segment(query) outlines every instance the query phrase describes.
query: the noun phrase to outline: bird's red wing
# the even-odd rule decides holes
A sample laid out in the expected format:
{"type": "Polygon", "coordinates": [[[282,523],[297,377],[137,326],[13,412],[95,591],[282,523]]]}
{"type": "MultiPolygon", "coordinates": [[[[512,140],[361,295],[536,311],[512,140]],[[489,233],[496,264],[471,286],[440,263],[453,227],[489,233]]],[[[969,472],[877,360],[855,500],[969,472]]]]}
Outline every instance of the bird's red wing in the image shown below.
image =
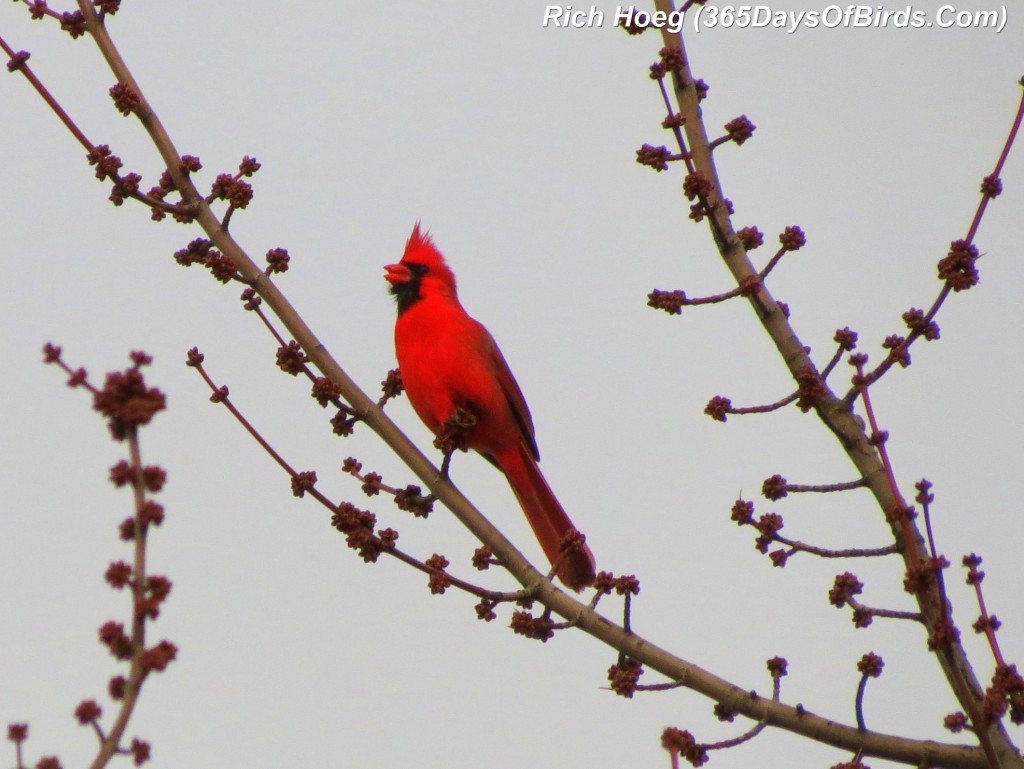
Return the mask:
{"type": "Polygon", "coordinates": [[[478,324],[482,333],[480,340],[482,351],[491,364],[495,378],[505,396],[515,420],[521,430],[523,442],[534,459],[539,461],[539,455],[532,418],[524,397],[508,365],[494,339],[482,324],[478,324]]]}

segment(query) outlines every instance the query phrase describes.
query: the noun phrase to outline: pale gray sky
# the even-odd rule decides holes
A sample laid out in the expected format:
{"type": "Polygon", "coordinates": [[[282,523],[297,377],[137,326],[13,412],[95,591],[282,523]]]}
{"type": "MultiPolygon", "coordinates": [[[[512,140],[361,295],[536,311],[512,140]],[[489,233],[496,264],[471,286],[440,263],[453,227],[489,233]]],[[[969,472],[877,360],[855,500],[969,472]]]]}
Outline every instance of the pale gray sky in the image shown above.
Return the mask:
{"type": "MultiPolygon", "coordinates": [[[[851,480],[853,471],[830,434],[799,410],[714,424],[701,410],[715,393],[744,406],[778,400],[792,385],[747,306],[736,302],[670,318],[644,306],[652,287],[711,294],[731,287],[704,227],[689,223],[678,168],[659,175],[633,162],[639,145],[668,143],[659,92],[646,73],[662,44],[654,33],[631,38],[613,27],[542,29],[542,3],[135,2],[110,21],[116,41],[182,152],[202,157],[206,184],[249,153],[263,162],[250,210],[235,214],[231,228],[252,255],[286,246],[294,259],[280,285],[346,369],[371,391],[393,365],[393,312],[380,267],[396,260],[415,219],[427,224],[459,277],[463,304],[496,335],[533,410],[545,473],[605,568],[641,578],[633,623],[641,634],[745,688],[771,691],[764,660],[780,654],[791,662],[782,698],[850,724],[859,657],[874,650],[888,663],[867,694],[868,727],[915,737],[959,741],[941,730],[941,717],[956,708],[916,627],[879,621],[861,632],[825,598],[834,574],[851,569],[866,583],[866,603],[909,609],[897,563],[794,561],[776,570],[729,519],[731,502],[777,472],[801,484],[851,480]]],[[[170,258],[199,231],[150,219],[140,206],[111,207],[79,148],[19,76],[0,79],[5,179],[0,196],[0,247],[8,267],[3,295],[0,560],[0,723],[30,721],[29,759],[57,753],[70,768],[91,758],[95,741],[70,715],[80,699],[103,697],[116,665],[94,638],[102,622],[127,618],[126,600],[101,581],[108,562],[129,556],[115,532],[130,503],[105,480],[120,455],[86,398],[40,361],[43,342],[52,341],[99,379],[139,347],[157,357],[148,377],[168,394],[170,408],[143,435],[144,460],[168,468],[167,522],[152,540],[151,567],[174,580],[174,590],[151,634],[179,644],[179,661],[148,682],[130,732],[153,742],[153,766],[566,767],[666,767],[661,729],[674,724],[709,742],[735,736],[749,724],[718,724],[707,701],[684,691],[621,699],[602,689],[615,654],[579,633],[561,633],[544,646],[512,635],[506,607],[489,626],[475,619],[472,598],[429,595],[423,577],[388,560],[369,567],[348,551],[319,506],[292,498],[287,481],[182,363],[195,344],[239,407],[297,467],[317,470],[324,491],[375,510],[416,554],[444,553],[466,573],[474,543],[441,509],[424,524],[366,497],[338,467],[350,455],[398,486],[414,480],[366,429],[339,441],[302,383],[276,371],[273,342],[228,288],[170,258]]],[[[721,147],[716,156],[739,225],[757,224],[770,244],[787,224],[803,226],[809,244],[777,267],[770,284],[820,363],[831,357],[834,329],[851,325],[873,359],[908,307],[927,307],[939,288],[934,265],[966,230],[1017,105],[1024,66],[1024,15],[1013,5],[1005,29],[720,29],[686,33],[693,70],[712,87],[703,109],[711,132],[742,113],[759,127],[747,145],[721,147]]],[[[1024,147],[1018,146],[979,234],[981,285],[952,299],[939,318],[942,341],[913,347],[914,366],[892,374],[872,392],[905,492],[923,475],[935,484],[934,524],[940,548],[955,564],[970,551],[985,556],[986,599],[1005,625],[1000,637],[1007,659],[1024,659],[1020,558],[1022,324],[1020,250],[1024,147]]],[[[30,62],[95,143],[109,143],[151,185],[161,169],[136,120],[120,117],[105,94],[114,81],[88,38],[74,41],[9,2],[0,10],[0,34],[30,62]]],[[[888,528],[864,492],[757,505],[786,515],[786,535],[833,547],[885,545],[888,528]]],[[[455,482],[532,557],[541,556],[503,479],[483,460],[456,457],[455,482]]],[[[713,758],[721,767],[827,767],[848,757],[783,733],[713,758]]],[[[946,578],[981,679],[991,676],[991,658],[969,629],[977,611],[957,567],[946,578]]],[[[388,410],[425,449],[431,441],[404,399],[388,410]]],[[[826,6],[792,0],[772,10],[821,10],[826,6]]]]}

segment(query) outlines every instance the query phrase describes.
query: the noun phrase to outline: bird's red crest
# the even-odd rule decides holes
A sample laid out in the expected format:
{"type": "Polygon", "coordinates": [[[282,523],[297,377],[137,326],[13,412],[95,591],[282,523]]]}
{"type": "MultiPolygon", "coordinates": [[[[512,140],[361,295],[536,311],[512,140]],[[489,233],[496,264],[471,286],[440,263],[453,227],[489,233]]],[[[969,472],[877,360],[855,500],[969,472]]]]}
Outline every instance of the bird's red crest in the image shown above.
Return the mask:
{"type": "Polygon", "coordinates": [[[445,259],[435,245],[429,231],[425,231],[421,228],[421,224],[417,221],[407,242],[403,257],[401,262],[420,264],[428,267],[430,275],[448,285],[454,294],[456,287],[456,280],[454,274],[447,264],[445,259]]]}

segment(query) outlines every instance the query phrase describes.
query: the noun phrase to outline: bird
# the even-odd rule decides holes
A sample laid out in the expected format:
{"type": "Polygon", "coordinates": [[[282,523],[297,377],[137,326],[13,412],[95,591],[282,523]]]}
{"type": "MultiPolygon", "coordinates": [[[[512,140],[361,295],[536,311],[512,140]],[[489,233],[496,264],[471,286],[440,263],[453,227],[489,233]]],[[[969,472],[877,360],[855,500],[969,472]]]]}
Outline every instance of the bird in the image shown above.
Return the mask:
{"type": "Polygon", "coordinates": [[[416,222],[400,262],[384,266],[389,289],[396,302],[395,348],[402,384],[415,413],[436,437],[455,419],[468,417],[462,445],[477,452],[503,472],[549,562],[558,566],[556,573],[562,584],[577,592],[594,583],[596,564],[587,544],[561,552],[564,535],[576,529],[539,469],[539,452],[532,418],[523,395],[499,347],[486,327],[467,313],[459,300],[455,275],[429,234],[416,222]]]}

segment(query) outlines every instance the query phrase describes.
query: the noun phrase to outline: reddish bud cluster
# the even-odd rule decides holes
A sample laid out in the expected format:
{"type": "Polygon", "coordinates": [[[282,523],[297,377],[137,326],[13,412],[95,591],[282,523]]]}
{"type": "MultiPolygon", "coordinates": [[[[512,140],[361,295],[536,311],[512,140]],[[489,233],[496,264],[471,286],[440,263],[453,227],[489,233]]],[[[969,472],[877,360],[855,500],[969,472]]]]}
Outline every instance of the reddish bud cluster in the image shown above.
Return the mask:
{"type": "Polygon", "coordinates": [[[592,587],[599,595],[610,595],[615,588],[616,582],[616,578],[612,572],[606,571],[599,571],[596,575],[594,583],[592,587]]]}
{"type": "Polygon", "coordinates": [[[730,398],[722,396],[714,396],[709,402],[703,411],[713,419],[722,422],[727,422],[727,414],[731,412],[732,406],[730,398]]]}
{"type": "Polygon", "coordinates": [[[321,407],[325,407],[330,403],[336,402],[341,397],[341,390],[340,386],[328,377],[318,377],[314,379],[311,392],[311,396],[318,402],[321,407]]]}
{"type": "Polygon", "coordinates": [[[902,318],[910,330],[925,338],[929,342],[940,338],[940,330],[938,325],[933,321],[926,321],[924,312],[920,309],[916,308],[912,308],[903,314],[902,318]]]}
{"type": "Polygon", "coordinates": [[[698,198],[702,198],[710,195],[714,188],[712,181],[705,176],[703,172],[698,169],[686,175],[683,184],[683,192],[687,199],[692,201],[698,198]]]}
{"type": "Polygon", "coordinates": [[[591,587],[600,595],[609,595],[613,592],[619,595],[639,595],[640,585],[638,578],[634,575],[624,575],[616,577],[613,573],[606,571],[599,571],[591,587]]]}
{"type": "Polygon", "coordinates": [[[472,564],[474,568],[480,571],[488,570],[490,566],[494,562],[493,553],[488,546],[481,546],[475,550],[472,559],[472,564]]]}
{"type": "Polygon", "coordinates": [[[743,227],[736,233],[739,240],[745,250],[750,251],[755,249],[762,245],[764,241],[764,234],[760,232],[756,226],[743,227]]]}
{"type": "Polygon", "coordinates": [[[7,62],[6,67],[9,72],[14,72],[21,69],[31,56],[29,52],[23,50],[14,54],[12,58],[7,62]]]}
{"type": "Polygon", "coordinates": [[[904,368],[908,367],[911,363],[911,359],[909,351],[906,344],[906,338],[897,334],[891,334],[882,343],[882,348],[890,351],[888,356],[889,360],[897,363],[904,368]]]}
{"type": "Polygon", "coordinates": [[[20,723],[13,723],[8,725],[7,740],[16,744],[23,742],[28,738],[28,724],[20,723]]]}
{"type": "Polygon", "coordinates": [[[108,418],[108,426],[114,439],[119,441],[124,439],[139,426],[148,424],[153,417],[166,406],[165,396],[158,388],[147,388],[142,372],[136,367],[108,374],[103,388],[95,392],[93,399],[93,408],[108,418]]]}
{"type": "Polygon", "coordinates": [[[141,98],[137,92],[129,84],[120,82],[109,88],[109,93],[117,110],[123,115],[127,116],[132,113],[137,112],[142,103],[141,98]]]}
{"type": "Polygon", "coordinates": [[[283,273],[288,270],[290,259],[287,249],[281,248],[272,248],[266,254],[266,260],[268,264],[267,270],[268,274],[279,273],[283,273]]]}
{"type": "MultiPolygon", "coordinates": [[[[238,276],[234,262],[228,257],[212,247],[212,242],[202,238],[191,241],[184,249],[175,252],[174,257],[177,263],[186,267],[195,264],[200,264],[208,268],[216,279],[224,284],[238,276]]],[[[152,195],[152,191],[148,194],[152,195]]]]}
{"type": "Polygon", "coordinates": [[[904,580],[904,588],[906,592],[916,595],[936,587],[938,583],[939,573],[950,566],[949,562],[944,556],[940,555],[935,557],[931,557],[908,567],[904,580]]]}
{"type": "Polygon", "coordinates": [[[679,46],[675,45],[671,45],[663,48],[659,51],[660,60],[666,71],[679,72],[685,67],[686,61],[679,46]]]}
{"type": "Polygon", "coordinates": [[[256,173],[261,168],[261,164],[256,159],[246,155],[241,162],[238,168],[241,175],[245,177],[250,177],[256,173]]]}
{"type": "Polygon", "coordinates": [[[177,652],[177,647],[172,643],[165,640],[155,646],[148,649],[143,653],[142,662],[143,669],[145,674],[152,672],[163,672],[172,661],[176,658],[177,652]]]}
{"type": "Polygon", "coordinates": [[[212,274],[219,282],[226,283],[238,276],[236,265],[231,258],[214,249],[210,249],[207,253],[205,264],[212,274]]]}
{"type": "Polygon", "coordinates": [[[295,497],[302,498],[307,491],[312,491],[317,481],[317,475],[315,471],[304,471],[295,474],[291,479],[291,484],[292,492],[295,497]]]}
{"type": "Polygon", "coordinates": [[[669,129],[679,128],[686,124],[686,117],[679,113],[672,113],[662,120],[662,128],[669,129]]]}
{"type": "Polygon", "coordinates": [[[478,420],[476,415],[469,410],[459,407],[455,412],[441,427],[434,441],[433,445],[446,455],[450,455],[457,450],[466,451],[468,447],[467,442],[478,420]]]}
{"type": "Polygon", "coordinates": [[[718,720],[724,722],[733,722],[738,714],[738,711],[729,708],[721,703],[716,703],[713,709],[713,713],[718,720]]]}
{"type": "Polygon", "coordinates": [[[65,12],[61,14],[60,21],[60,26],[61,30],[69,33],[73,39],[77,39],[86,33],[87,29],[86,21],[81,11],[75,11],[73,12],[65,12]]]}
{"type": "Polygon", "coordinates": [[[452,583],[450,576],[444,571],[450,564],[447,558],[439,554],[434,554],[424,562],[426,566],[434,571],[429,577],[428,585],[432,594],[443,594],[452,583]]]}
{"type": "Polygon", "coordinates": [[[332,426],[332,432],[336,435],[343,436],[347,436],[352,434],[356,420],[354,417],[349,417],[345,411],[339,410],[335,416],[329,421],[332,426]]]}
{"type": "Polygon", "coordinates": [[[996,632],[1001,626],[1001,622],[996,615],[983,615],[971,625],[973,630],[979,634],[987,634],[996,632]]]}
{"type": "Polygon", "coordinates": [[[393,369],[388,371],[385,379],[381,383],[381,387],[384,400],[386,401],[399,396],[404,391],[404,387],[399,369],[393,369]]]}
{"type": "Polygon", "coordinates": [[[293,376],[297,375],[305,370],[305,365],[308,361],[308,358],[296,341],[292,340],[285,346],[279,347],[276,354],[276,365],[283,371],[293,376]]]}
{"type": "Polygon", "coordinates": [[[495,604],[483,598],[474,608],[477,614],[477,618],[488,623],[496,618],[497,614],[493,611],[495,604]]]}
{"type": "Polygon", "coordinates": [[[923,505],[928,505],[934,501],[934,495],[929,492],[933,485],[926,479],[922,479],[914,484],[918,492],[915,501],[923,505]]]}
{"type": "Polygon", "coordinates": [[[57,757],[53,756],[48,756],[40,759],[37,763],[35,769],[63,769],[62,765],[57,757]]]}
{"type": "Polygon", "coordinates": [[[98,704],[93,700],[84,700],[76,708],[74,712],[74,716],[81,725],[88,725],[98,720],[102,714],[102,710],[98,704]]]}
{"type": "Polygon", "coordinates": [[[876,678],[880,676],[884,667],[884,661],[880,656],[872,652],[863,655],[857,666],[858,671],[865,676],[876,678]]]}
{"type": "Polygon", "coordinates": [[[105,573],[105,579],[114,589],[122,589],[128,585],[130,581],[132,573],[132,567],[127,563],[122,560],[117,562],[112,562],[105,573]]]}
{"type": "Polygon", "coordinates": [[[979,256],[977,248],[963,239],[952,242],[948,255],[938,262],[938,277],[956,292],[970,288],[978,283],[979,277],[975,264],[979,256]]]}
{"type": "Polygon", "coordinates": [[[363,482],[361,488],[364,494],[370,497],[379,495],[382,483],[382,476],[376,472],[371,472],[363,476],[363,482]]]}
{"type": "Polygon", "coordinates": [[[113,155],[108,145],[99,145],[89,150],[87,154],[87,159],[90,166],[96,166],[95,176],[98,180],[102,181],[108,178],[112,179],[117,177],[119,170],[123,165],[121,160],[118,156],[113,155]]]}
{"type": "Polygon", "coordinates": [[[553,623],[547,616],[535,617],[528,611],[517,611],[513,613],[510,627],[515,633],[530,639],[545,642],[554,636],[553,623]]]}
{"type": "Polygon", "coordinates": [[[1002,182],[998,177],[993,174],[984,177],[980,190],[982,194],[989,198],[994,198],[1001,194],[1003,190],[1002,182]]]}
{"type": "Polygon", "coordinates": [[[110,481],[118,488],[133,483],[135,478],[133,468],[127,460],[121,460],[110,468],[109,477],[110,481]]]}
{"type": "Polygon", "coordinates": [[[196,263],[204,263],[206,254],[212,245],[212,242],[204,238],[198,238],[189,242],[185,248],[179,250],[174,253],[174,259],[178,264],[186,267],[196,263]]]}
{"type": "Polygon", "coordinates": [[[852,351],[856,346],[858,338],[858,334],[847,327],[842,329],[838,329],[834,336],[834,340],[839,346],[842,351],[852,351]]]}
{"type": "Polygon", "coordinates": [[[698,102],[703,101],[706,97],[710,87],[703,79],[698,79],[693,82],[696,91],[698,102]]]}
{"type": "Polygon", "coordinates": [[[183,173],[188,174],[197,172],[202,169],[203,166],[199,157],[185,154],[180,159],[179,167],[183,173]]]}
{"type": "Polygon", "coordinates": [[[139,174],[132,172],[123,177],[115,179],[111,192],[108,198],[115,206],[120,206],[124,204],[125,199],[137,193],[141,182],[142,178],[139,174]]]}
{"type": "Polygon", "coordinates": [[[160,526],[164,519],[164,510],[163,506],[153,501],[147,500],[143,505],[139,513],[140,519],[143,525],[149,525],[160,526]]]}
{"type": "Polygon", "coordinates": [[[991,685],[987,690],[983,702],[983,710],[988,720],[995,720],[1001,718],[1009,711],[1011,721],[1018,725],[1024,723],[1024,678],[1019,674],[1016,665],[1002,664],[997,666],[991,685]]]}
{"type": "Polygon", "coordinates": [[[655,147],[645,142],[640,149],[636,150],[636,163],[654,168],[658,172],[664,171],[668,169],[668,160],[673,156],[666,146],[655,147]]]}
{"type": "Polygon", "coordinates": [[[389,529],[380,532],[380,538],[374,535],[376,517],[372,512],[361,510],[347,502],[343,502],[332,517],[331,525],[346,535],[346,540],[349,547],[358,551],[365,562],[376,562],[382,552],[393,549],[398,536],[397,532],[389,529]]]}
{"type": "Polygon", "coordinates": [[[256,311],[262,304],[262,298],[256,293],[255,289],[250,287],[243,290],[239,298],[243,301],[243,309],[247,311],[256,311]]]}
{"type": "Polygon", "coordinates": [[[122,676],[112,677],[108,685],[108,692],[115,701],[123,700],[126,692],[128,681],[122,676]]]}
{"type": "Polygon", "coordinates": [[[947,715],[944,719],[943,724],[946,729],[954,733],[959,733],[968,727],[968,718],[963,712],[956,712],[947,715]]]}
{"type": "Polygon", "coordinates": [[[422,495],[422,489],[417,485],[411,484],[405,488],[397,490],[394,495],[395,505],[401,510],[413,513],[414,517],[425,518],[433,511],[434,496],[422,495]]]}
{"type": "Polygon", "coordinates": [[[151,749],[149,743],[138,739],[134,738],[130,745],[130,751],[133,758],[133,762],[136,766],[140,766],[150,759],[151,749]]]}
{"type": "Polygon", "coordinates": [[[811,369],[799,371],[795,374],[798,387],[798,397],[796,405],[805,413],[815,406],[826,394],[825,386],[817,372],[811,369]]]}
{"type": "Polygon", "coordinates": [[[249,183],[239,179],[234,175],[225,173],[217,176],[211,188],[211,194],[214,199],[227,200],[233,208],[245,209],[253,198],[253,188],[249,183]]]}
{"type": "Polygon", "coordinates": [[[741,526],[753,523],[753,515],[755,508],[753,502],[741,499],[738,499],[731,509],[731,520],[741,526]]]}
{"type": "Polygon", "coordinates": [[[794,251],[798,250],[806,244],[806,236],[800,227],[796,226],[788,226],[780,236],[779,239],[784,249],[788,251],[794,251]]]}
{"type": "Polygon", "coordinates": [[[728,133],[730,140],[740,145],[750,138],[756,129],[756,127],[744,114],[724,124],[724,127],[728,133]]]}
{"type": "Polygon", "coordinates": [[[739,280],[738,287],[740,295],[747,297],[755,296],[761,288],[762,282],[760,275],[753,274],[744,276],[739,280]]]}
{"type": "Polygon", "coordinates": [[[787,479],[778,474],[776,474],[765,480],[762,485],[762,495],[773,502],[788,496],[788,486],[787,479]]]}
{"type": "Polygon", "coordinates": [[[636,690],[639,678],[644,672],[642,665],[639,661],[624,656],[618,663],[612,665],[608,670],[608,678],[612,691],[625,698],[632,698],[636,690]]]}
{"type": "Polygon", "coordinates": [[[167,577],[152,575],[146,579],[145,597],[139,608],[139,613],[151,619],[156,619],[159,615],[160,607],[170,594],[172,587],[172,582],[167,577]]]}
{"type": "Polygon", "coordinates": [[[963,557],[962,564],[969,569],[969,572],[966,581],[968,585],[980,585],[986,574],[976,568],[981,565],[982,561],[981,557],[973,553],[963,557]]]}
{"type": "Polygon", "coordinates": [[[761,533],[755,541],[755,546],[758,551],[762,553],[767,553],[769,545],[773,542],[776,535],[784,526],[783,517],[777,513],[768,513],[759,517],[753,525],[761,533]]]}
{"type": "Polygon", "coordinates": [[[675,727],[668,727],[662,732],[661,745],[672,754],[681,756],[694,767],[700,767],[708,761],[706,749],[702,746],[696,743],[695,739],[689,731],[679,729],[675,727]]]}
{"type": "Polygon", "coordinates": [[[959,631],[949,618],[943,617],[935,622],[933,626],[927,642],[927,646],[930,651],[935,651],[947,649],[959,641],[960,635],[959,631]]]}
{"type": "Polygon", "coordinates": [[[860,594],[863,589],[863,585],[855,575],[849,572],[835,576],[834,584],[829,593],[829,602],[834,606],[838,608],[843,608],[852,597],[860,594]]]}
{"type": "Polygon", "coordinates": [[[122,624],[110,620],[99,629],[99,641],[108,648],[112,656],[122,661],[131,659],[133,652],[133,645],[122,624]]]}
{"type": "Polygon", "coordinates": [[[780,678],[787,675],[788,662],[785,658],[779,657],[774,657],[766,661],[767,668],[773,678],[780,678]]]}
{"type": "Polygon", "coordinates": [[[686,301],[686,295],[682,290],[666,291],[655,289],[648,294],[648,306],[654,309],[659,309],[664,311],[671,315],[676,315],[681,314],[681,308],[686,301]]]}
{"type": "Polygon", "coordinates": [[[135,518],[129,517],[122,521],[118,526],[119,536],[122,541],[129,542],[134,540],[136,536],[136,522],[135,518]]]}

